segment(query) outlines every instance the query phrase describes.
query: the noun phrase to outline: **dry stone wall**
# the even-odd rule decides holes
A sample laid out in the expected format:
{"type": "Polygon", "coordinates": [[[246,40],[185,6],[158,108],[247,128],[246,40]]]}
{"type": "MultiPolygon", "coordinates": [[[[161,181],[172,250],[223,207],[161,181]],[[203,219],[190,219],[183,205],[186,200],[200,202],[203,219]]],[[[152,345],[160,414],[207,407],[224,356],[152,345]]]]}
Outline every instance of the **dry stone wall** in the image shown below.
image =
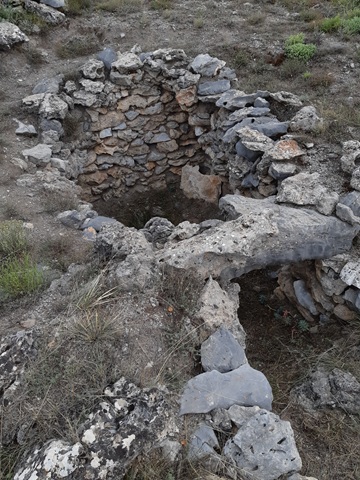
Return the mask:
{"type": "Polygon", "coordinates": [[[40,148],[53,150],[39,160],[27,151],[23,154],[40,167],[49,163],[69,178],[78,180],[87,199],[120,197],[126,192],[165,189],[168,184],[182,181],[187,195],[216,203],[221,191],[234,191],[238,188],[256,188],[262,196],[268,196],[276,192],[277,181],[294,174],[298,168],[288,162],[299,157],[304,153],[293,138],[276,141],[288,131],[289,122],[280,122],[271,112],[271,104],[278,103],[298,107],[302,104],[295,96],[281,92],[276,94],[263,91],[247,94],[235,88],[237,81],[234,71],[225,66],[225,62],[206,54],[199,55],[194,59],[188,58],[182,50],[164,49],[142,54],[135,46],[132,52],[116,54],[108,49],[100,54],[98,59],[91,59],[82,66],[77,79],[66,81],[61,75],[35,86],[32,95],[22,100],[28,110],[38,113],[41,138],[40,148]],[[80,126],[75,143],[63,143],[64,132],[75,127],[74,122],[80,126]],[[206,173],[206,185],[198,193],[191,187],[193,175],[198,176],[206,173]]]}

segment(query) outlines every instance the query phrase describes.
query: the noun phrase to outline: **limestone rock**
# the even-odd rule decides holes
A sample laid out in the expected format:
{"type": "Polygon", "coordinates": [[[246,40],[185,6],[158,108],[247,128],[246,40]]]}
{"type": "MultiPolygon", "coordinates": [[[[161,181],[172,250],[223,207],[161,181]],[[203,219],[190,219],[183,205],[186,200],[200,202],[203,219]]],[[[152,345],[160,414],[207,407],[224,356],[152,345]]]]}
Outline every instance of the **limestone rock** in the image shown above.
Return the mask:
{"type": "Polygon", "coordinates": [[[330,215],[334,209],[339,198],[338,194],[335,192],[329,192],[325,187],[321,185],[320,176],[317,172],[310,174],[304,172],[285,179],[280,185],[276,199],[279,203],[292,203],[298,205],[315,205],[318,211],[326,215],[330,215]]]}
{"type": "Polygon", "coordinates": [[[143,233],[133,228],[126,227],[119,222],[116,223],[108,224],[103,227],[96,239],[95,250],[101,257],[106,259],[115,258],[124,259],[131,254],[144,254],[151,253],[152,249],[150,245],[147,241],[143,233]]]}
{"type": "Polygon", "coordinates": [[[19,480],[29,480],[35,478],[86,478],[90,480],[97,480],[103,478],[114,478],[122,480],[131,463],[137,456],[154,448],[159,448],[163,442],[172,437],[178,430],[171,411],[162,392],[155,388],[142,390],[122,378],[105,390],[103,399],[79,428],[79,441],[72,445],[59,440],[52,441],[41,448],[37,448],[23,460],[18,465],[14,479],[19,480]],[[82,455],[86,450],[87,456],[82,455]]]}
{"type": "Polygon", "coordinates": [[[218,80],[216,81],[207,81],[200,84],[198,86],[197,92],[199,96],[214,95],[221,94],[231,89],[231,85],[229,80],[218,80]]]}
{"type": "Polygon", "coordinates": [[[18,43],[28,42],[29,40],[27,36],[15,25],[6,21],[2,21],[4,22],[0,22],[0,50],[10,49],[14,45],[18,43]]]}
{"type": "Polygon", "coordinates": [[[213,429],[205,424],[201,424],[196,430],[190,437],[187,456],[190,461],[201,460],[205,457],[217,457],[218,455],[215,450],[215,448],[220,449],[218,441],[213,429]]]}
{"type": "Polygon", "coordinates": [[[47,5],[53,8],[63,8],[65,5],[65,0],[40,0],[40,3],[47,5]]]}
{"type": "Polygon", "coordinates": [[[360,262],[358,261],[350,261],[345,264],[340,273],[340,277],[347,285],[352,286],[352,285],[358,288],[360,288],[360,262]]]}
{"type": "Polygon", "coordinates": [[[23,8],[28,11],[34,13],[43,19],[47,23],[51,25],[59,25],[63,23],[66,18],[64,14],[55,10],[51,7],[31,0],[24,0],[23,4],[23,8]]]}
{"type": "Polygon", "coordinates": [[[81,228],[82,229],[88,228],[92,228],[96,230],[96,232],[99,232],[105,225],[116,224],[121,223],[116,220],[116,219],[108,217],[103,216],[99,216],[96,214],[95,216],[89,217],[82,223],[81,228]]]}
{"type": "Polygon", "coordinates": [[[104,63],[100,60],[93,59],[89,59],[85,64],[81,66],[80,71],[82,74],[84,78],[92,80],[104,80],[105,76],[104,67],[104,63]]]}
{"type": "Polygon", "coordinates": [[[169,238],[169,240],[183,240],[187,238],[190,238],[198,234],[201,228],[199,224],[190,223],[189,221],[184,221],[177,225],[172,232],[169,238]]]}
{"type": "Polygon", "coordinates": [[[191,70],[205,77],[212,77],[218,75],[221,69],[225,66],[226,62],[218,59],[216,57],[212,57],[208,54],[198,54],[189,66],[191,70]]]}
{"type": "Polygon", "coordinates": [[[318,311],[311,295],[307,289],[306,286],[305,282],[302,280],[296,280],[293,284],[295,295],[299,304],[308,310],[309,310],[312,315],[317,315],[318,311]]]}
{"type": "Polygon", "coordinates": [[[125,54],[118,53],[117,60],[114,61],[111,66],[111,69],[121,74],[127,74],[142,67],[143,63],[137,55],[133,53],[123,53],[125,54]]]}
{"type": "Polygon", "coordinates": [[[54,94],[45,94],[39,108],[39,114],[44,118],[49,120],[53,119],[58,120],[63,120],[68,112],[68,104],[65,102],[58,96],[54,94]]]}
{"type": "Polygon", "coordinates": [[[295,116],[291,119],[290,124],[290,130],[296,132],[302,131],[308,133],[316,133],[323,125],[323,119],[318,116],[315,107],[311,106],[305,106],[299,110],[295,116]]]}
{"type": "Polygon", "coordinates": [[[298,144],[295,140],[279,140],[270,148],[266,152],[267,156],[276,161],[287,161],[301,156],[306,153],[302,150],[301,150],[298,144]]]}
{"type": "Polygon", "coordinates": [[[276,180],[283,180],[287,178],[296,174],[297,167],[294,164],[285,162],[272,162],[269,168],[268,173],[268,174],[276,180]]]}
{"type": "Polygon", "coordinates": [[[235,89],[231,89],[222,94],[220,98],[216,102],[216,106],[225,108],[233,111],[245,107],[252,106],[256,98],[265,96],[264,97],[268,96],[268,92],[258,92],[251,94],[247,94],[241,91],[235,89]]]}
{"type": "Polygon", "coordinates": [[[64,76],[60,74],[53,77],[47,78],[46,78],[42,80],[36,84],[32,91],[33,94],[45,93],[58,94],[60,90],[60,87],[64,80],[64,76]]]}
{"type": "Polygon", "coordinates": [[[98,53],[97,58],[99,60],[103,63],[106,69],[110,70],[111,68],[111,64],[117,59],[117,55],[115,51],[112,49],[108,47],[107,47],[102,50],[102,51],[98,53]]]}
{"type": "Polygon", "coordinates": [[[30,137],[38,135],[34,126],[29,124],[25,124],[21,122],[18,120],[14,119],[18,124],[18,126],[16,130],[15,131],[16,135],[26,136],[30,137]]]}
{"type": "Polygon", "coordinates": [[[360,159],[360,142],[352,140],[350,141],[343,142],[342,147],[342,156],[340,160],[341,162],[341,166],[343,171],[351,174],[358,166],[356,162],[360,159]]]}
{"type": "Polygon", "coordinates": [[[48,164],[51,160],[52,150],[49,145],[43,144],[39,144],[34,147],[30,149],[23,150],[22,153],[25,159],[33,163],[38,166],[44,166],[48,164]]]}
{"type": "Polygon", "coordinates": [[[277,101],[277,102],[285,104],[291,106],[298,107],[302,106],[302,103],[298,96],[292,93],[284,91],[280,91],[278,92],[269,94],[271,98],[277,101]]]}
{"type": "Polygon", "coordinates": [[[23,330],[13,334],[3,337],[0,342],[0,393],[1,403],[6,400],[7,403],[11,401],[11,398],[15,391],[19,383],[18,381],[24,370],[25,366],[28,361],[36,356],[36,352],[32,330],[28,331],[23,330]]]}
{"type": "Polygon", "coordinates": [[[67,477],[77,470],[81,462],[79,458],[83,451],[83,447],[79,442],[73,445],[71,445],[61,440],[54,440],[49,442],[39,449],[34,451],[26,460],[23,465],[15,472],[14,480],[31,480],[36,474],[36,478],[62,478],[67,477]],[[41,477],[38,475],[44,475],[41,477]]]}
{"type": "Polygon", "coordinates": [[[349,414],[360,414],[360,384],[353,375],[336,368],[328,373],[324,368],[318,367],[303,384],[293,389],[291,393],[292,398],[306,410],[311,411],[321,408],[338,408],[342,409],[349,414]]]}
{"type": "Polygon", "coordinates": [[[203,200],[210,203],[217,203],[220,195],[221,180],[220,177],[213,175],[204,175],[199,172],[199,166],[193,166],[187,165],[182,168],[181,179],[181,183],[180,187],[188,198],[193,198],[203,200]]]}
{"type": "Polygon", "coordinates": [[[155,244],[157,243],[164,244],[168,239],[171,235],[175,228],[175,227],[170,221],[165,218],[161,217],[153,217],[147,222],[141,231],[143,232],[148,241],[155,244]]]}
{"type": "Polygon", "coordinates": [[[236,132],[240,139],[242,144],[248,149],[252,151],[260,152],[264,152],[270,149],[274,145],[274,141],[264,134],[249,127],[243,127],[236,130],[236,132]]]}
{"type": "Polygon", "coordinates": [[[220,199],[219,206],[232,221],[224,222],[218,226],[173,246],[168,244],[158,256],[161,261],[180,268],[195,267],[200,275],[206,278],[211,275],[225,281],[238,277],[252,270],[263,268],[267,266],[304,260],[326,258],[350,250],[353,238],[357,235],[357,229],[333,217],[328,217],[307,209],[296,209],[274,204],[271,199],[257,200],[234,195],[227,195],[220,199]]]}
{"type": "Polygon", "coordinates": [[[239,344],[229,330],[222,326],[201,345],[201,361],[203,369],[207,372],[214,370],[224,373],[234,370],[247,362],[245,351],[239,344]]]}
{"type": "Polygon", "coordinates": [[[240,427],[236,435],[226,443],[223,452],[229,463],[227,471],[231,478],[237,479],[237,469],[241,469],[244,474],[249,474],[244,478],[250,478],[256,480],[276,480],[282,475],[300,471],[302,464],[300,457],[295,444],[294,434],[289,422],[281,420],[278,416],[270,412],[263,410],[259,410],[245,423],[240,427]]]}
{"type": "Polygon", "coordinates": [[[234,292],[227,292],[221,288],[219,284],[210,277],[202,291],[198,302],[199,308],[195,315],[197,320],[202,323],[199,332],[201,342],[205,340],[221,326],[225,326],[234,336],[241,346],[245,348],[245,333],[243,328],[239,322],[237,315],[237,310],[239,305],[238,294],[235,284],[233,284],[234,292]]]}
{"type": "Polygon", "coordinates": [[[238,368],[228,373],[221,373],[215,370],[201,374],[188,381],[181,398],[180,415],[191,413],[206,413],[217,408],[228,408],[233,405],[237,405],[252,406],[256,405],[271,411],[272,397],[272,393],[271,388],[265,376],[260,372],[252,368],[247,363],[238,368]]]}

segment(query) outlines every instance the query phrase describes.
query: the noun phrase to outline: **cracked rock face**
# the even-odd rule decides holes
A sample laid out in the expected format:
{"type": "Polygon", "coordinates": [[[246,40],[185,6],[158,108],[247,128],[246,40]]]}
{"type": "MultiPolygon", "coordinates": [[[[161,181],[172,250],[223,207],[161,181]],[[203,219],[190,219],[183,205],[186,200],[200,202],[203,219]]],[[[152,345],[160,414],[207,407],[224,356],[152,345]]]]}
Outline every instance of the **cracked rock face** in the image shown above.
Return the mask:
{"type": "Polygon", "coordinates": [[[259,410],[241,425],[236,435],[232,439],[227,442],[224,448],[224,454],[227,458],[230,465],[233,464],[235,468],[230,466],[226,469],[231,478],[237,479],[237,468],[244,472],[246,479],[263,480],[273,480],[277,479],[282,475],[300,471],[302,463],[295,444],[294,434],[289,422],[280,420],[278,416],[265,410],[259,410]]]}
{"type": "Polygon", "coordinates": [[[122,479],[131,462],[141,453],[158,447],[167,439],[172,437],[178,430],[171,410],[162,392],[156,388],[143,390],[123,378],[104,391],[104,399],[100,404],[82,425],[79,431],[79,442],[72,445],[62,441],[52,441],[40,448],[34,450],[18,467],[14,480],[32,480],[65,478],[97,480],[102,479],[111,479],[118,480],[122,479]]]}
{"type": "Polygon", "coordinates": [[[356,228],[333,217],[322,215],[314,211],[303,209],[296,209],[274,204],[271,199],[257,200],[234,195],[227,195],[220,199],[219,205],[231,220],[200,234],[175,245],[170,245],[157,255],[160,261],[178,268],[195,267],[200,275],[206,277],[210,274],[226,282],[252,270],[263,268],[267,266],[305,260],[327,258],[349,250],[357,232],[356,228]]]}

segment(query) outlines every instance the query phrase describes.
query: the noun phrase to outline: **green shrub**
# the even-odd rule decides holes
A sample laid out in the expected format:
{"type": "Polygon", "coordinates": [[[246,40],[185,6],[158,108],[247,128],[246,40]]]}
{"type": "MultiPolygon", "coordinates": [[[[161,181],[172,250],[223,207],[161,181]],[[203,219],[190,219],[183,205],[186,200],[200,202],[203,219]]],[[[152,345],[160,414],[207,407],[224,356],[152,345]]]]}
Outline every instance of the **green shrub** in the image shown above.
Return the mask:
{"type": "Polygon", "coordinates": [[[155,10],[167,10],[171,8],[171,6],[172,0],[152,0],[150,4],[150,7],[155,10]]]}
{"type": "Polygon", "coordinates": [[[21,255],[29,249],[29,243],[26,234],[26,232],[21,221],[17,220],[9,220],[0,222],[0,261],[5,261],[10,258],[21,255]]]}
{"type": "Polygon", "coordinates": [[[288,47],[292,45],[299,44],[303,44],[305,39],[305,37],[303,33],[300,33],[296,34],[289,36],[285,43],[285,46],[288,47]]]}
{"type": "Polygon", "coordinates": [[[343,30],[345,34],[347,34],[351,35],[358,34],[360,33],[360,16],[359,16],[343,20],[342,25],[343,30]]]}
{"type": "Polygon", "coordinates": [[[30,33],[34,31],[34,26],[37,26],[38,28],[46,30],[48,27],[45,21],[38,16],[34,13],[26,11],[22,9],[18,9],[8,6],[0,6],[0,21],[3,20],[13,23],[26,33],[30,33]]]}
{"type": "Polygon", "coordinates": [[[286,56],[290,59],[297,59],[301,61],[306,62],[310,60],[314,55],[316,51],[316,46],[313,44],[304,44],[304,34],[299,32],[299,34],[293,35],[288,38],[285,43],[285,52],[286,56]]]}
{"type": "Polygon", "coordinates": [[[4,293],[6,297],[14,298],[35,292],[43,286],[44,282],[44,276],[42,271],[37,266],[27,253],[23,257],[17,258],[11,258],[2,264],[0,268],[0,290],[4,293]]]}
{"type": "Polygon", "coordinates": [[[327,33],[332,32],[338,31],[341,27],[342,26],[342,22],[341,18],[338,14],[337,16],[329,18],[325,18],[321,23],[320,26],[320,30],[327,33]]]}

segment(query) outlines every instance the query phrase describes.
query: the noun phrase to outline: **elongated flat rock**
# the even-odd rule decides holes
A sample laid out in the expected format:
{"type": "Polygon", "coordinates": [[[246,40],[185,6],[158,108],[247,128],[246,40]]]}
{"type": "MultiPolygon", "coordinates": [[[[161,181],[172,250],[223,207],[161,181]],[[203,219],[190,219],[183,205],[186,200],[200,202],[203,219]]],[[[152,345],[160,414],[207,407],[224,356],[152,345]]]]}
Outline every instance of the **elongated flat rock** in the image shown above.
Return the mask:
{"type": "Polygon", "coordinates": [[[181,403],[180,414],[199,413],[206,413],[218,408],[222,408],[227,409],[233,405],[254,406],[258,406],[267,410],[271,410],[272,400],[272,392],[270,384],[263,373],[254,369],[247,364],[245,364],[228,373],[221,373],[215,370],[201,374],[195,377],[188,382],[181,398],[181,403]]]}
{"type": "Polygon", "coordinates": [[[259,200],[233,195],[227,195],[220,199],[219,205],[231,220],[175,245],[170,244],[158,254],[159,261],[180,268],[196,268],[197,272],[205,278],[211,275],[224,281],[229,281],[253,270],[264,268],[268,266],[313,259],[328,258],[351,249],[353,238],[356,236],[358,229],[332,216],[326,216],[312,210],[293,208],[275,204],[272,199],[259,200]]]}

